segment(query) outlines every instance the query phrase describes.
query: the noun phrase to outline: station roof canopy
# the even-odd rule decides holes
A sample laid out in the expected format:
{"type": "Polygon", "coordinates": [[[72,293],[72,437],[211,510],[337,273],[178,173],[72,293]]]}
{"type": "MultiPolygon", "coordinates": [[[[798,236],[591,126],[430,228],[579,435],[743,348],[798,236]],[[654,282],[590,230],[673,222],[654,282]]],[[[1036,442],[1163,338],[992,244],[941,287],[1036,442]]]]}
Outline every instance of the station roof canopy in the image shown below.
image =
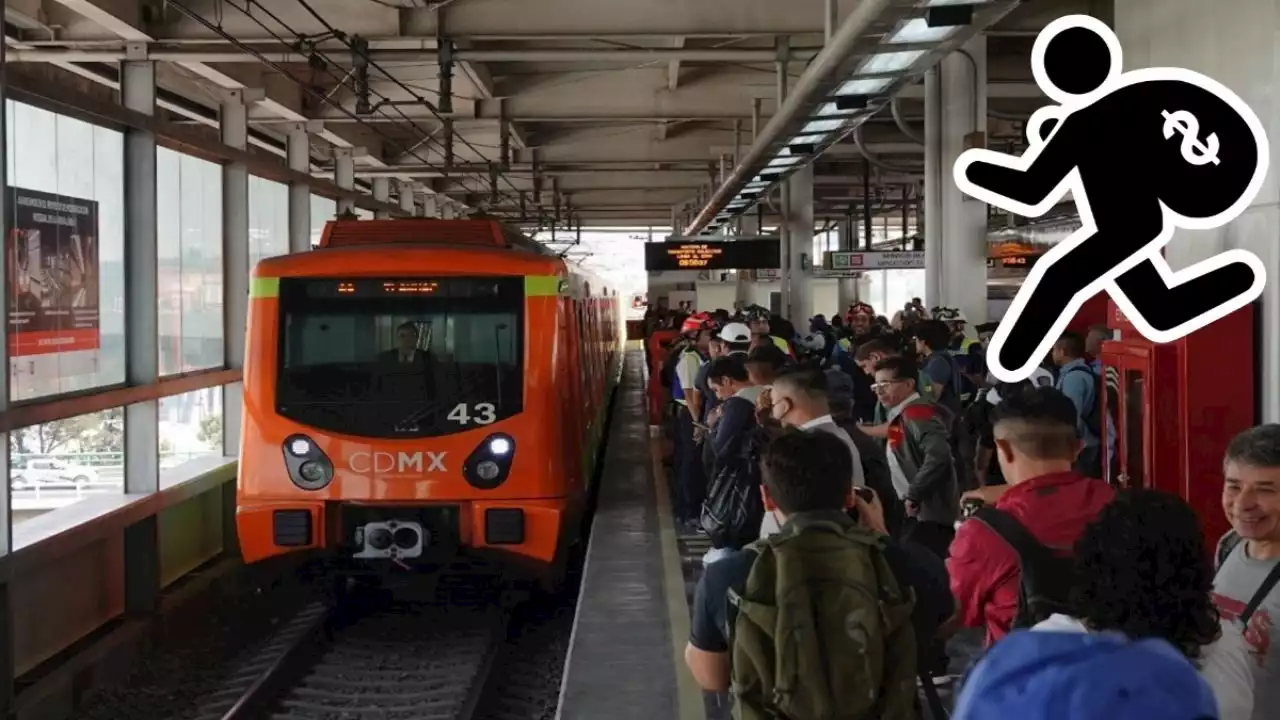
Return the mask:
{"type": "Polygon", "coordinates": [[[815,215],[821,221],[860,211],[868,178],[876,212],[895,216],[917,196],[923,171],[921,74],[940,57],[981,31],[987,33],[988,146],[1018,149],[1023,120],[1044,101],[1031,78],[1030,53],[1036,31],[1058,15],[1092,11],[1092,0],[1049,0],[1029,4],[1006,0],[834,0],[830,18],[824,0],[630,0],[134,0],[12,0],[7,3],[10,73],[17,81],[67,83],[109,97],[119,82],[118,63],[126,58],[156,60],[165,117],[203,129],[216,124],[218,100],[227,90],[254,89],[250,118],[256,152],[283,154],[285,132],[303,122],[312,134],[313,173],[332,176],[334,148],[356,148],[357,181],[389,176],[413,183],[415,192],[508,219],[591,225],[669,225],[680,215],[684,233],[703,231],[751,208],[790,172],[811,162],[815,168],[815,215]],[[785,71],[787,99],[778,104],[779,67],[785,71]]]}

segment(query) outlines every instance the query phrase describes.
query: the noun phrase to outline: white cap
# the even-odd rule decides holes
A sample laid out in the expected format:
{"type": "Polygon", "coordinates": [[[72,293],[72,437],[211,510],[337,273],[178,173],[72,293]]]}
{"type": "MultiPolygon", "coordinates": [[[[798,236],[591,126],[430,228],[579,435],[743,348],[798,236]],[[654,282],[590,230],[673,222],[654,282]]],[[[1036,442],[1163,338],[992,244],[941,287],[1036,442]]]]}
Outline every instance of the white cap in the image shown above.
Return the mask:
{"type": "Polygon", "coordinates": [[[752,336],[750,328],[746,325],[742,323],[727,323],[719,334],[719,338],[725,342],[738,344],[750,342],[752,336]]]}
{"type": "MultiPolygon", "coordinates": [[[[1054,382],[1053,374],[1043,368],[1036,368],[1028,379],[1034,387],[1041,387],[1052,386],[1054,382]]],[[[986,396],[988,403],[994,406],[1000,404],[1001,398],[996,387],[992,387],[987,391],[986,396]]]]}

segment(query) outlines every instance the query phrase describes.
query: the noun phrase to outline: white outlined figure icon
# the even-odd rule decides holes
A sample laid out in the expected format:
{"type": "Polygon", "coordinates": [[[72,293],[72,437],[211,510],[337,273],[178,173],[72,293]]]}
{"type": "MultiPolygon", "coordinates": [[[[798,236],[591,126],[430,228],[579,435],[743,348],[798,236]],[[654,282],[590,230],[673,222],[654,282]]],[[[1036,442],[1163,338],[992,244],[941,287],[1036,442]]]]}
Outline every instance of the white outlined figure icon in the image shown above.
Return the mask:
{"type": "Polygon", "coordinates": [[[953,179],[964,193],[1015,214],[1040,217],[1071,192],[1083,227],[1055,246],[1033,267],[992,338],[986,365],[1003,382],[1023,381],[1038,366],[1086,300],[1105,290],[1141,334],[1158,344],[1174,341],[1247,305],[1261,295],[1266,282],[1264,264],[1248,250],[1229,250],[1174,273],[1160,252],[1177,228],[1196,230],[1219,228],[1242,214],[1261,188],[1268,168],[1269,146],[1261,121],[1236,94],[1211,78],[1181,68],[1149,68],[1122,72],[1122,49],[1114,33],[1099,19],[1074,14],[1051,22],[1036,39],[1032,55],[1033,76],[1041,89],[1055,104],[1034,112],[1027,126],[1029,148],[1020,158],[979,148],[964,152],[953,167],[953,179]]]}

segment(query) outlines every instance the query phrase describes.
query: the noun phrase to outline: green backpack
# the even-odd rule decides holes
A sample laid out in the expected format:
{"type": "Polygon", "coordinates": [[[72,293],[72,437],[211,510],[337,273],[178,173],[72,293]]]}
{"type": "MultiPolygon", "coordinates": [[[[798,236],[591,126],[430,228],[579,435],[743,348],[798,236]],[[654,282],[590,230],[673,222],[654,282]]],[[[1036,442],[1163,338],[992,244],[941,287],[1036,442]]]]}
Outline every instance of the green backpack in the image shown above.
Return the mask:
{"type": "Polygon", "coordinates": [[[738,720],[906,720],[915,718],[917,647],[911,620],[914,598],[900,587],[883,554],[883,537],[859,526],[840,512],[792,516],[785,530],[747,547],[758,554],[741,595],[730,590],[731,676],[738,720]]]}

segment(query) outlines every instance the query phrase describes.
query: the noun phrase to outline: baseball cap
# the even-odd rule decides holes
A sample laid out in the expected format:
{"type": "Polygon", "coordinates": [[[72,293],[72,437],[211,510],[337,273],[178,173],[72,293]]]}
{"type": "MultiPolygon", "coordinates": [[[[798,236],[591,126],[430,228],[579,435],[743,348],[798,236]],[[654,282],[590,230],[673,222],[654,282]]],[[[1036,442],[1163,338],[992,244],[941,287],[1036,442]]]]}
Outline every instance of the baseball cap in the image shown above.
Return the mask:
{"type": "Polygon", "coordinates": [[[742,323],[733,322],[725,325],[719,334],[719,338],[725,342],[734,343],[746,343],[751,341],[751,331],[749,327],[742,323]]]}
{"type": "Polygon", "coordinates": [[[1090,634],[1020,630],[999,641],[973,669],[960,694],[952,720],[1217,720],[1219,714],[1213,692],[1189,661],[1163,639],[1131,640],[1116,634],[1090,634]]]}

